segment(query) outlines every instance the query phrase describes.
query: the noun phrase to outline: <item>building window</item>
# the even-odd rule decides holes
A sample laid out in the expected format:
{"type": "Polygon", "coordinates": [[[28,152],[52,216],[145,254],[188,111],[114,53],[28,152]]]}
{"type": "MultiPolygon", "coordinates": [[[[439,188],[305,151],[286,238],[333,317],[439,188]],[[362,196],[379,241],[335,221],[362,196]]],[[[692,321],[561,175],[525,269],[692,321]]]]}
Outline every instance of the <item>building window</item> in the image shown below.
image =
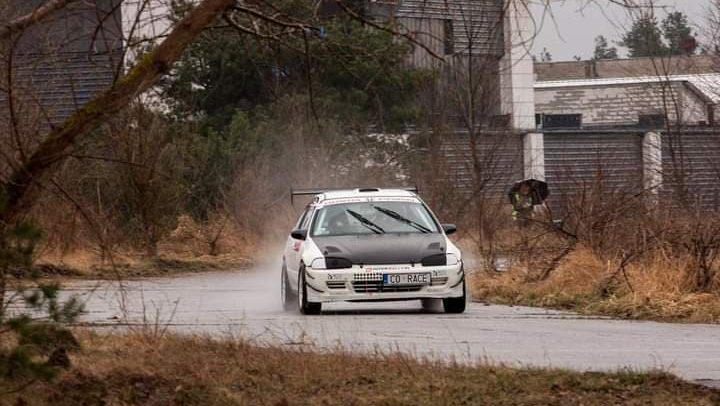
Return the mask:
{"type": "Polygon", "coordinates": [[[453,19],[446,19],[443,26],[444,42],[444,54],[449,55],[454,54],[454,34],[453,19]]]}
{"type": "Polygon", "coordinates": [[[543,128],[578,128],[582,126],[582,114],[543,114],[542,117],[542,124],[543,128]]]}

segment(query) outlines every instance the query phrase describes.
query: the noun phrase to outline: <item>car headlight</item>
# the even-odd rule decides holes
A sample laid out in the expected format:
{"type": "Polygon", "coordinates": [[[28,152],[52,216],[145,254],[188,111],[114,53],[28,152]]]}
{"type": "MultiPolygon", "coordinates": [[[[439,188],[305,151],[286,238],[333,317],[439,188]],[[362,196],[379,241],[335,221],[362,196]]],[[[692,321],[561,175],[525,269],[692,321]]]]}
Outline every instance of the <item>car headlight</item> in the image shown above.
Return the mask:
{"type": "Polygon", "coordinates": [[[311,268],[316,269],[326,269],[326,264],[324,256],[323,258],[318,258],[314,259],[311,263],[311,268]]]}
{"type": "Polygon", "coordinates": [[[324,258],[317,258],[313,260],[311,264],[311,268],[316,269],[342,269],[351,268],[353,264],[350,260],[344,258],[326,257],[324,258]]]}
{"type": "Polygon", "coordinates": [[[447,264],[446,254],[436,254],[428,256],[427,256],[423,258],[421,262],[422,266],[443,266],[447,264]]]}
{"type": "Polygon", "coordinates": [[[347,259],[343,258],[326,257],[325,260],[327,269],[340,269],[351,268],[353,265],[351,261],[347,259]]]}
{"type": "Polygon", "coordinates": [[[435,254],[423,258],[421,262],[422,266],[436,266],[457,265],[459,262],[459,258],[454,254],[435,254]]]}

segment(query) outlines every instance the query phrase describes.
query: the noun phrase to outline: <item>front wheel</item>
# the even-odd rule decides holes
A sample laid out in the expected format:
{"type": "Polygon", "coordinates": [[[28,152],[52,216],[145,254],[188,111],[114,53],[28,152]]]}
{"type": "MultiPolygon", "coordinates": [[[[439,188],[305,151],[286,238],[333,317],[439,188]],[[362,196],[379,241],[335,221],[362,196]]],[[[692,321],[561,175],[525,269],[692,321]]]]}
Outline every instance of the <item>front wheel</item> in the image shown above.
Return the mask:
{"type": "Polygon", "coordinates": [[[281,299],[283,308],[285,311],[289,311],[294,310],[297,306],[297,301],[290,287],[286,266],[283,264],[281,275],[281,299]]]}
{"type": "Polygon", "coordinates": [[[439,304],[440,300],[438,299],[430,299],[424,298],[426,299],[421,299],[421,306],[424,312],[431,312],[437,309],[439,309],[439,304]]]}
{"type": "Polygon", "coordinates": [[[461,297],[455,297],[447,298],[443,299],[443,306],[446,313],[454,313],[456,314],[465,312],[466,306],[466,289],[464,277],[463,278],[462,285],[463,289],[463,293],[461,297]]]}
{"type": "Polygon", "coordinates": [[[308,302],[307,297],[307,288],[305,276],[305,269],[304,265],[302,265],[299,272],[298,279],[298,306],[301,314],[306,315],[315,315],[320,314],[322,305],[322,303],[308,302]]]}

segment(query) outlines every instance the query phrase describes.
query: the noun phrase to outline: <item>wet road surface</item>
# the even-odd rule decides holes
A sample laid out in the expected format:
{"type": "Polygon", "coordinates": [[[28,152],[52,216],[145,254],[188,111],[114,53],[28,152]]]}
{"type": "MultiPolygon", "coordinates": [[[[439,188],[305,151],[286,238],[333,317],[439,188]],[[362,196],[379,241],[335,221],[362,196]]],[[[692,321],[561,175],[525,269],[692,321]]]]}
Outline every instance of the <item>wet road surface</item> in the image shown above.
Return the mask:
{"type": "Polygon", "coordinates": [[[86,312],[81,321],[100,326],[121,328],[148,323],[177,331],[246,337],[263,344],[312,345],[322,348],[339,347],[356,351],[402,351],[416,355],[471,363],[485,360],[516,365],[551,366],[585,370],[610,370],[628,367],[641,370],[660,368],[690,380],[704,380],[708,384],[720,382],[720,326],[621,321],[581,316],[557,311],[522,307],[488,306],[478,303],[469,304],[466,314],[457,315],[422,311],[419,301],[410,302],[335,304],[325,305],[321,316],[303,316],[282,311],[279,296],[279,271],[273,267],[259,267],[249,271],[208,273],[169,278],[157,278],[122,282],[76,282],[66,285],[67,293],[80,295],[86,303],[86,312]]]}

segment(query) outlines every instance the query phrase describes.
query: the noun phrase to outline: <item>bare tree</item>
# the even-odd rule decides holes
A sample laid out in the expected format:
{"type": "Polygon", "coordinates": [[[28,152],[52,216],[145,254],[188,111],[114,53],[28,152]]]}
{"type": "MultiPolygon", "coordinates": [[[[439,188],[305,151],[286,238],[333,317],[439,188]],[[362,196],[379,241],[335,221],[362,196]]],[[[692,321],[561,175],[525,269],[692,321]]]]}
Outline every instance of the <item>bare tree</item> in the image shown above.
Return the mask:
{"type": "Polygon", "coordinates": [[[6,205],[0,216],[4,224],[12,223],[28,209],[37,197],[37,183],[67,157],[68,150],[100,124],[123,108],[137,95],[151,87],[162,75],[170,70],[173,62],[179,57],[185,47],[209,24],[219,15],[233,4],[234,0],[207,0],[202,2],[186,15],[162,42],[139,61],[110,89],[93,99],[58,126],[52,129],[37,146],[7,177],[3,184],[6,205]]]}

